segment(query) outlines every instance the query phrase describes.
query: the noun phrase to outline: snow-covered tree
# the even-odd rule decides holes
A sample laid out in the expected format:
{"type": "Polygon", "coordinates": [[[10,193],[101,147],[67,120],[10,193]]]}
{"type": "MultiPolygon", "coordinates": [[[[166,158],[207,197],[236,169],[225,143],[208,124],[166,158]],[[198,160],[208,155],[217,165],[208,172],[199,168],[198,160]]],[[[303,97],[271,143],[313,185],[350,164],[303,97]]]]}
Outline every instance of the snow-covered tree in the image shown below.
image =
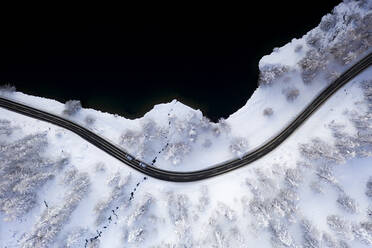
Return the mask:
{"type": "Polygon", "coordinates": [[[296,168],[290,168],[286,170],[285,175],[285,182],[291,187],[297,188],[303,181],[303,176],[301,171],[298,167],[296,168]]]}
{"type": "Polygon", "coordinates": [[[135,243],[142,242],[144,240],[145,230],[143,228],[139,227],[140,228],[136,228],[129,230],[129,231],[127,235],[127,239],[128,243],[135,243]]]}
{"type": "Polygon", "coordinates": [[[299,91],[297,88],[293,87],[287,87],[289,88],[284,88],[282,91],[282,92],[286,98],[287,101],[289,102],[293,102],[298,97],[300,92],[299,91]]]}
{"type": "Polygon", "coordinates": [[[323,41],[325,37],[324,33],[322,32],[320,32],[316,29],[309,32],[306,37],[306,42],[311,48],[312,46],[313,51],[317,51],[319,53],[325,51],[325,45],[323,41]]]}
{"type": "Polygon", "coordinates": [[[267,85],[271,85],[273,82],[274,81],[280,77],[285,73],[289,71],[289,68],[280,64],[265,64],[264,66],[260,67],[259,78],[259,85],[263,85],[263,86],[267,85]]]}
{"type": "Polygon", "coordinates": [[[150,215],[152,206],[154,205],[155,201],[154,197],[150,194],[145,194],[138,202],[134,207],[134,210],[130,212],[126,219],[126,225],[124,225],[123,231],[124,235],[123,236],[124,242],[133,243],[139,243],[143,241],[149,232],[156,231],[156,226],[146,224],[153,221],[151,221],[152,216],[150,215]]]}
{"type": "Polygon", "coordinates": [[[69,171],[65,178],[69,177],[71,180],[65,180],[66,185],[69,189],[64,196],[64,203],[61,205],[51,206],[45,209],[30,232],[21,240],[21,246],[27,248],[39,248],[50,247],[50,245],[54,243],[55,239],[69,219],[73,211],[75,210],[79,203],[85,196],[88,192],[90,184],[88,175],[84,173],[79,173],[76,169],[69,171]]]}
{"type": "Polygon", "coordinates": [[[300,224],[301,224],[302,229],[303,233],[303,241],[304,247],[310,248],[314,248],[321,247],[322,237],[321,233],[309,220],[305,219],[303,219],[300,224]]]}
{"type": "Polygon", "coordinates": [[[173,165],[175,165],[179,164],[182,160],[184,156],[190,153],[191,149],[190,145],[186,142],[176,142],[178,143],[173,143],[169,144],[164,152],[164,156],[166,160],[170,160],[171,161],[173,165]]]}
{"type": "Polygon", "coordinates": [[[224,133],[226,134],[230,132],[231,130],[231,128],[229,124],[224,118],[220,118],[217,124],[213,124],[212,131],[214,136],[216,137],[220,136],[220,134],[224,133]]]}
{"type": "Polygon", "coordinates": [[[82,106],[80,101],[78,100],[70,100],[65,103],[65,109],[63,110],[63,114],[70,116],[74,115],[81,110],[82,106]]]}
{"type": "Polygon", "coordinates": [[[60,243],[58,247],[61,248],[82,248],[80,247],[89,248],[99,248],[100,242],[100,240],[98,239],[87,240],[88,237],[94,237],[95,234],[85,228],[74,228],[70,230],[64,235],[63,242],[64,243],[60,243]]]}
{"type": "Polygon", "coordinates": [[[171,223],[172,223],[177,234],[178,241],[182,244],[182,246],[188,247],[192,247],[191,242],[192,244],[192,237],[189,231],[190,227],[191,209],[191,203],[187,195],[183,194],[180,194],[172,192],[168,192],[167,204],[167,208],[171,223]]]}
{"type": "Polygon", "coordinates": [[[265,116],[269,116],[273,115],[273,109],[269,107],[265,108],[263,111],[263,115],[265,116]]]}
{"type": "Polygon", "coordinates": [[[188,195],[180,194],[174,194],[173,192],[169,192],[168,195],[168,212],[172,222],[174,225],[178,225],[187,222],[189,218],[189,210],[188,208],[190,204],[190,202],[187,196],[188,195]]]}
{"type": "Polygon", "coordinates": [[[136,145],[137,141],[138,143],[140,138],[140,134],[141,133],[130,130],[126,130],[120,137],[120,141],[119,142],[120,144],[125,146],[126,147],[131,147],[135,145],[136,145]]]}
{"type": "Polygon", "coordinates": [[[16,91],[16,87],[9,84],[3,84],[5,85],[0,85],[0,94],[1,92],[6,93],[12,93],[16,91]]]}
{"type": "Polygon", "coordinates": [[[303,46],[301,45],[296,45],[295,49],[293,50],[297,53],[299,53],[301,50],[302,52],[303,46]]]}
{"type": "Polygon", "coordinates": [[[367,182],[366,185],[366,189],[365,193],[368,197],[372,199],[372,177],[370,177],[367,182]]]}
{"type": "Polygon", "coordinates": [[[347,212],[354,214],[355,213],[358,211],[358,206],[355,200],[356,199],[354,199],[350,197],[345,194],[341,194],[337,199],[337,202],[340,207],[347,212]]]}
{"type": "Polygon", "coordinates": [[[330,162],[340,162],[345,161],[343,157],[335,148],[324,141],[318,138],[314,138],[309,144],[301,144],[299,148],[302,155],[310,160],[322,160],[330,162]]]}
{"type": "Polygon", "coordinates": [[[125,148],[129,151],[137,158],[145,161],[149,163],[152,161],[157,154],[163,147],[166,143],[167,133],[164,129],[157,125],[155,121],[151,119],[146,119],[141,122],[141,126],[139,130],[126,129],[120,137],[119,143],[125,148]]]}
{"type": "Polygon", "coordinates": [[[325,54],[320,52],[315,49],[310,49],[306,54],[304,58],[299,61],[299,65],[301,69],[302,69],[301,74],[303,81],[303,82],[307,84],[312,82],[314,78],[318,75],[318,73],[326,68],[326,64],[328,60],[325,54]]]}
{"type": "Polygon", "coordinates": [[[149,212],[151,207],[154,203],[155,199],[154,198],[151,194],[145,194],[143,198],[140,200],[136,206],[135,210],[132,213],[128,218],[128,223],[131,224],[132,224],[140,220],[140,218],[143,218],[149,212]]]}
{"type": "Polygon", "coordinates": [[[372,44],[372,38],[370,32],[372,24],[372,14],[368,14],[362,18],[358,13],[351,15],[344,16],[346,25],[342,33],[341,31],[337,40],[336,38],[335,41],[330,48],[331,53],[337,60],[343,64],[348,64],[356,58],[360,54],[370,48],[372,44]]]}
{"type": "Polygon", "coordinates": [[[365,221],[358,223],[354,223],[352,227],[353,234],[357,240],[361,241],[360,242],[370,246],[372,245],[372,222],[370,221],[365,221]]]}
{"type": "Polygon", "coordinates": [[[247,152],[248,148],[248,143],[247,139],[241,137],[237,137],[232,139],[230,144],[229,146],[230,152],[239,157],[240,158],[247,152]]]}
{"type": "Polygon", "coordinates": [[[38,201],[37,190],[47,182],[54,178],[55,174],[64,167],[65,163],[63,159],[59,160],[54,160],[44,157],[43,152],[48,145],[46,133],[40,133],[27,136],[9,144],[0,145],[0,161],[2,161],[0,168],[0,211],[5,213],[6,218],[10,220],[22,216],[32,209],[38,201]]]}
{"type": "Polygon", "coordinates": [[[116,209],[116,206],[126,206],[128,203],[128,191],[126,187],[130,181],[131,177],[130,176],[122,177],[118,171],[110,177],[107,184],[111,187],[111,194],[106,198],[98,202],[94,208],[97,215],[96,222],[97,226],[101,224],[106,220],[108,215],[111,210],[116,209]]]}
{"type": "Polygon", "coordinates": [[[104,173],[106,170],[106,165],[102,162],[98,162],[95,166],[95,172],[104,173]]]}
{"type": "Polygon", "coordinates": [[[330,228],[335,234],[347,239],[351,239],[352,237],[352,228],[351,223],[344,218],[338,215],[329,215],[327,218],[327,223],[330,228]]]}
{"type": "Polygon", "coordinates": [[[0,119],[0,136],[2,135],[7,136],[11,135],[13,131],[13,127],[11,127],[11,125],[10,121],[4,119],[0,119]]]}
{"type": "Polygon", "coordinates": [[[198,200],[198,206],[197,204],[198,211],[203,212],[209,204],[210,202],[209,192],[208,187],[204,185],[205,186],[202,186],[200,190],[200,194],[201,194],[198,200]]]}
{"type": "Polygon", "coordinates": [[[323,16],[319,25],[320,29],[325,32],[327,32],[334,28],[336,24],[337,18],[334,14],[328,14],[324,16],[323,16]]]}
{"type": "Polygon", "coordinates": [[[295,247],[294,243],[294,239],[291,235],[288,230],[288,226],[280,221],[276,219],[270,221],[270,228],[272,236],[271,241],[274,247],[278,247],[282,246],[287,247],[295,247]]]}

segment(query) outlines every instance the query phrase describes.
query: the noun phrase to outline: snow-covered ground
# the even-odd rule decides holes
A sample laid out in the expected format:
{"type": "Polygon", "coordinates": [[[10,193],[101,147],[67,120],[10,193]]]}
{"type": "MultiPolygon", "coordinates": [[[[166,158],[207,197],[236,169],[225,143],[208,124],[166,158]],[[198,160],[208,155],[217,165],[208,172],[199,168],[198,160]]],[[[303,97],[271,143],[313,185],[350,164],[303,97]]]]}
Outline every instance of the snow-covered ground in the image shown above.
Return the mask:
{"type": "MultiPolygon", "coordinates": [[[[177,184],[146,177],[126,166],[67,130],[2,109],[0,114],[0,243],[2,247],[263,247],[370,247],[372,243],[372,117],[372,71],[370,67],[341,89],[295,133],[273,152],[248,166],[224,175],[199,182],[177,184]]],[[[300,39],[295,39],[285,46],[262,58],[259,65],[261,72],[260,85],[245,106],[225,120],[213,124],[205,118],[199,110],[194,110],[175,100],[170,103],[157,105],[142,118],[131,120],[119,116],[83,108],[71,114],[65,111],[67,105],[48,99],[26,95],[20,92],[1,92],[4,96],[71,119],[88,127],[95,132],[118,144],[139,158],[151,163],[156,158],[154,165],[165,169],[186,171],[204,168],[244,154],[277,133],[338,75],[372,50],[372,22],[371,1],[348,1],[336,7],[333,13],[322,18],[321,24],[300,39]]]]}

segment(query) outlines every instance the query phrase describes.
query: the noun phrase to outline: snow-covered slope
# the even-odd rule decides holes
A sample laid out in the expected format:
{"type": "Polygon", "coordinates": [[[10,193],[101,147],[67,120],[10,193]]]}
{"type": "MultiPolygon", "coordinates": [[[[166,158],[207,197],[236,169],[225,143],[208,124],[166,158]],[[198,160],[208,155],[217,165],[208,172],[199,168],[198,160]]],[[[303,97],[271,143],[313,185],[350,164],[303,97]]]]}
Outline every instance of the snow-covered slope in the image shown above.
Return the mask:
{"type": "MultiPolygon", "coordinates": [[[[248,166],[225,175],[199,182],[176,184],[146,177],[122,164],[67,130],[2,109],[0,115],[0,245],[6,247],[267,247],[368,247],[372,245],[372,112],[372,68],[358,76],[339,91],[297,131],[277,149],[262,159],[248,166]]],[[[201,112],[190,108],[177,101],[156,106],[141,119],[131,120],[90,109],[77,109],[76,113],[68,112],[64,104],[48,99],[25,95],[19,92],[1,92],[5,96],[54,113],[66,116],[117,143],[138,157],[150,163],[156,158],[155,166],[176,170],[191,170],[203,168],[243,154],[275,134],[310,102],[335,77],[371,50],[371,36],[372,24],[371,1],[347,1],[336,7],[333,14],[325,16],[318,27],[262,59],[259,65],[261,71],[260,86],[244,107],[226,119],[214,124],[204,118],[201,112]]]]}
{"type": "MultiPolygon", "coordinates": [[[[92,130],[118,144],[140,159],[151,164],[156,156],[156,161],[154,165],[164,169],[189,171],[204,168],[240,156],[264,142],[278,132],[295,116],[325,87],[335,78],[364,55],[371,51],[372,38],[370,33],[372,24],[371,1],[345,2],[334,8],[333,14],[324,16],[319,26],[309,32],[300,39],[294,39],[282,48],[276,48],[272,54],[263,57],[259,63],[260,73],[260,85],[245,105],[226,120],[222,120],[218,123],[212,123],[202,116],[201,111],[192,109],[175,100],[169,103],[157,105],[142,118],[131,120],[119,116],[101,112],[91,109],[83,109],[68,117],[77,122],[89,126],[92,130]],[[210,157],[212,150],[215,155],[210,157]]],[[[59,115],[63,114],[64,104],[48,99],[26,95],[20,92],[15,92],[7,96],[11,98],[59,115]]]]}

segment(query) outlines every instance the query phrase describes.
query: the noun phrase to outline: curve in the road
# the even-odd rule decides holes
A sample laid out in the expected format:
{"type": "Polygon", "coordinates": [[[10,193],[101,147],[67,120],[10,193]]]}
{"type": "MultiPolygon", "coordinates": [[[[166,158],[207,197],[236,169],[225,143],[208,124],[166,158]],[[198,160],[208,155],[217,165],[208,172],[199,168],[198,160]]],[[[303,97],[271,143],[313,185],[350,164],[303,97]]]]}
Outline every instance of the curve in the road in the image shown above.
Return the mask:
{"type": "Polygon", "coordinates": [[[278,134],[267,142],[248,153],[240,159],[235,159],[221,163],[203,170],[188,172],[169,171],[156,168],[134,158],[128,153],[124,151],[116,145],[87,129],[71,121],[50,113],[30,107],[18,102],[0,96],[0,107],[34,118],[54,124],[67,129],[75,133],[87,141],[134,169],[152,177],[162,180],[177,182],[189,182],[196,181],[216,176],[236,169],[253,162],[261,158],[276,148],[287,138],[328,99],[339,89],[354,77],[372,64],[372,53],[370,53],[346,71],[337,79],[333,82],[316,97],[293,121],[278,134]]]}

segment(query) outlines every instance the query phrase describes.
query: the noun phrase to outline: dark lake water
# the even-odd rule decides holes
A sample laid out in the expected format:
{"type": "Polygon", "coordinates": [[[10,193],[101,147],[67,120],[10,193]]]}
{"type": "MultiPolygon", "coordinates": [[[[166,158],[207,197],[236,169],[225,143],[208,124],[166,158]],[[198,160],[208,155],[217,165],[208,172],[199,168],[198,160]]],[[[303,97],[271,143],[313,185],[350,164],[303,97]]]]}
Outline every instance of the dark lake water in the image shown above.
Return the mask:
{"type": "Polygon", "coordinates": [[[154,104],[170,101],[175,98],[192,107],[200,109],[206,116],[215,121],[222,117],[227,117],[244,105],[256,88],[258,76],[258,61],[262,56],[270,53],[274,47],[280,47],[295,37],[300,37],[319,23],[322,16],[330,11],[340,1],[315,1],[312,5],[305,8],[282,3],[275,5],[247,9],[247,14],[212,20],[206,19],[200,21],[179,20],[145,21],[105,23],[95,23],[67,25],[63,22],[51,26],[44,22],[40,25],[22,23],[0,24],[6,38],[1,41],[0,83],[12,83],[17,89],[26,93],[56,99],[63,102],[70,99],[80,99],[84,106],[122,115],[131,118],[139,117],[152,108],[154,104]],[[263,13],[259,18],[251,13],[263,13]],[[295,11],[290,7],[298,7],[295,11]]]}

